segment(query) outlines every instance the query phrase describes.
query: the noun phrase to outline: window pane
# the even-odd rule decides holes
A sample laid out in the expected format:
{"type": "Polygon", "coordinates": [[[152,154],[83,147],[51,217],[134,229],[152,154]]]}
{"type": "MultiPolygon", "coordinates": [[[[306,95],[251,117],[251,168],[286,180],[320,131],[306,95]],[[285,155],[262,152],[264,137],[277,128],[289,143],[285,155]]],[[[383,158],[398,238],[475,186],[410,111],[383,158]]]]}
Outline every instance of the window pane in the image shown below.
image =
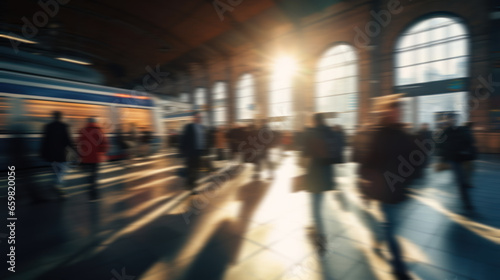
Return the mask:
{"type": "Polygon", "coordinates": [[[425,47],[426,48],[420,48],[416,50],[416,63],[421,63],[429,61],[429,48],[425,47]]]}
{"type": "Polygon", "coordinates": [[[463,40],[453,41],[448,43],[449,57],[454,57],[466,55],[467,52],[466,47],[466,41],[465,39],[461,39],[463,40]]]}
{"type": "Polygon", "coordinates": [[[446,53],[446,45],[444,44],[438,44],[431,47],[431,60],[437,60],[446,58],[447,54],[446,53]]]}

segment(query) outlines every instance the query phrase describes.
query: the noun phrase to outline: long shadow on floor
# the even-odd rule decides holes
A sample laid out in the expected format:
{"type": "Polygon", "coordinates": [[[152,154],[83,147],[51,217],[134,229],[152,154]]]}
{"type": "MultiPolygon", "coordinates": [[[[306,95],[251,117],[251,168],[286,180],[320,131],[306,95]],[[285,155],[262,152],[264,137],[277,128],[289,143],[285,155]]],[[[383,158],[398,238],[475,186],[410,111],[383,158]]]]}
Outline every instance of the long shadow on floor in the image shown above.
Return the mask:
{"type": "Polygon", "coordinates": [[[196,279],[213,280],[222,279],[229,265],[235,262],[243,239],[242,237],[247,230],[252,216],[270,187],[270,183],[259,181],[255,181],[242,186],[238,194],[238,198],[242,203],[241,207],[236,220],[225,220],[220,222],[217,228],[202,250],[197,255],[192,264],[182,279],[196,279]]]}

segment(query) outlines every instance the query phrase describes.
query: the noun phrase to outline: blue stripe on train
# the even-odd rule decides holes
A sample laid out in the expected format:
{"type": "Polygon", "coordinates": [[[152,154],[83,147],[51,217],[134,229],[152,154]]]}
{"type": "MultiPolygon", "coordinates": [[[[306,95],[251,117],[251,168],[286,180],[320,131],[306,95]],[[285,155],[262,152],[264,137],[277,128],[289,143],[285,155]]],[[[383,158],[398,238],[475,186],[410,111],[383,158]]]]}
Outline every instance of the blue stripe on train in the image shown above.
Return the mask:
{"type": "Polygon", "coordinates": [[[96,94],[56,89],[45,88],[23,85],[4,83],[0,83],[0,91],[8,93],[20,94],[30,96],[37,96],[57,98],[61,98],[78,100],[99,102],[120,104],[121,105],[127,105],[144,106],[153,107],[153,102],[149,99],[142,99],[96,94]]]}

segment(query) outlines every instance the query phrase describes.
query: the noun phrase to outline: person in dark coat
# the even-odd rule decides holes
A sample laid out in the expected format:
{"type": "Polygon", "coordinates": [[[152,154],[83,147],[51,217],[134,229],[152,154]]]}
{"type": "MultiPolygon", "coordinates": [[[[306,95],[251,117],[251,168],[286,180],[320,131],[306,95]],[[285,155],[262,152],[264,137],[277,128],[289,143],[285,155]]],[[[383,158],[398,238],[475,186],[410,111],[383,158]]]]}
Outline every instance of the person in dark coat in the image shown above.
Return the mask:
{"type": "MultiPolygon", "coordinates": [[[[417,133],[417,139],[421,141],[421,142],[426,141],[432,140],[432,133],[429,129],[429,124],[427,123],[423,123],[421,126],[420,130],[417,133]]],[[[423,175],[423,171],[428,165],[430,161],[432,155],[426,155],[425,160],[420,171],[421,174],[418,174],[418,177],[421,177],[423,175]]]]}
{"type": "Polygon", "coordinates": [[[195,112],[193,115],[193,122],[185,126],[183,131],[182,136],[180,143],[180,151],[182,156],[186,158],[187,178],[187,186],[191,189],[193,194],[197,193],[194,189],[196,186],[196,182],[198,175],[198,171],[201,162],[201,158],[205,152],[206,148],[207,148],[205,127],[202,125],[201,116],[199,112],[195,112]]]}
{"type": "Polygon", "coordinates": [[[327,144],[324,140],[330,138],[333,132],[325,123],[323,113],[318,113],[314,115],[314,127],[306,129],[304,133],[304,139],[303,156],[310,159],[306,169],[305,185],[305,190],[311,193],[312,202],[311,202],[313,218],[317,226],[315,235],[316,239],[320,246],[320,249],[325,247],[327,242],[321,215],[322,204],[323,200],[323,192],[335,189],[335,184],[333,179],[334,173],[332,164],[326,160],[325,155],[329,154],[327,144]]]}
{"type": "Polygon", "coordinates": [[[260,173],[264,164],[268,168],[269,175],[268,179],[272,180],[274,178],[273,171],[273,164],[270,158],[269,150],[274,144],[276,134],[269,126],[266,121],[263,121],[260,128],[255,130],[253,139],[249,139],[249,141],[255,141],[254,144],[258,149],[258,156],[255,167],[256,175],[257,178],[260,178],[260,173]]]}
{"type": "Polygon", "coordinates": [[[407,199],[407,188],[414,179],[418,170],[423,162],[424,158],[412,161],[419,164],[414,165],[410,163],[410,154],[417,149],[413,137],[406,132],[404,126],[400,121],[401,112],[399,94],[380,97],[378,103],[379,124],[365,130],[368,134],[368,150],[359,154],[356,159],[360,162],[359,173],[360,182],[359,186],[366,199],[372,199],[381,202],[381,209],[385,219],[382,226],[386,241],[392,256],[393,272],[398,279],[410,279],[406,266],[403,261],[400,247],[395,237],[394,231],[398,210],[397,205],[407,199]]]}
{"type": "Polygon", "coordinates": [[[239,136],[241,130],[240,129],[237,124],[233,124],[227,131],[226,134],[226,138],[229,144],[229,147],[231,155],[231,159],[237,161],[238,154],[239,136]]]}
{"type": "Polygon", "coordinates": [[[448,126],[444,129],[443,136],[444,141],[440,145],[439,149],[442,162],[443,161],[449,163],[456,179],[458,188],[464,208],[472,211],[473,207],[467,190],[472,187],[470,181],[470,177],[468,173],[468,169],[464,168],[464,165],[468,162],[475,160],[477,156],[477,152],[471,130],[467,127],[460,127],[456,125],[457,114],[449,114],[447,118],[448,122],[448,126]]]}
{"type": "Polygon", "coordinates": [[[98,200],[99,196],[97,186],[97,180],[99,164],[100,162],[104,161],[106,152],[108,148],[108,142],[106,137],[102,130],[97,123],[95,118],[88,118],[88,122],[86,126],[80,130],[80,135],[78,141],[78,151],[81,158],[81,164],[84,171],[89,174],[87,177],[87,181],[89,185],[89,201],[94,202],[98,200]]]}
{"type": "Polygon", "coordinates": [[[61,188],[63,183],[64,175],[68,168],[67,163],[67,148],[73,149],[73,143],[70,136],[68,126],[61,121],[62,117],[62,113],[58,111],[53,111],[53,120],[50,124],[45,125],[41,145],[41,157],[46,161],[51,163],[54,171],[54,180],[51,186],[52,190],[56,193],[59,198],[64,198],[65,196],[64,192],[61,188]]]}

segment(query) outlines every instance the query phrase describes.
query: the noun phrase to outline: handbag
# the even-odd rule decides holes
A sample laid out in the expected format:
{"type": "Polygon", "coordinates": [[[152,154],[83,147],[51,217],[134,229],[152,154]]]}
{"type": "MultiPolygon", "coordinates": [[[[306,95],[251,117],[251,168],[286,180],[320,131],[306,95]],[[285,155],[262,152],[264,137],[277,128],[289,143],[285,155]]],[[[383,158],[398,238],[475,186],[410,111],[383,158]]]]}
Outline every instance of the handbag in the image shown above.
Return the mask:
{"type": "Polygon", "coordinates": [[[306,181],[307,174],[303,174],[292,178],[291,180],[292,192],[306,191],[306,185],[307,179],[306,181]]]}

